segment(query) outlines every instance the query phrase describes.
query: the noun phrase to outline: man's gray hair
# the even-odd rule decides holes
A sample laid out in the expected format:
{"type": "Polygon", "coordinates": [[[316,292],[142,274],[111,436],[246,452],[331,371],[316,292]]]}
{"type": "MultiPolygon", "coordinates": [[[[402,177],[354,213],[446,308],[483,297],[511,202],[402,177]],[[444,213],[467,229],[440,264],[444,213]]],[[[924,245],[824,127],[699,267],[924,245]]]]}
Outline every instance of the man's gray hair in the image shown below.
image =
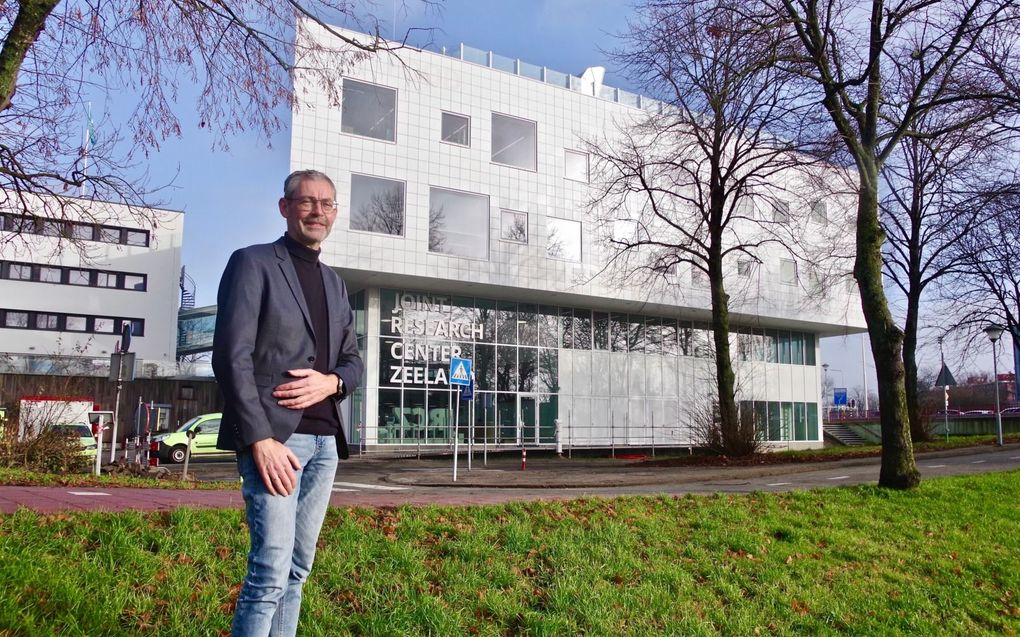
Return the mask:
{"type": "Polygon", "coordinates": [[[289,199],[304,180],[319,180],[326,181],[336,194],[336,188],[333,182],[328,175],[320,171],[310,169],[293,171],[285,180],[284,185],[284,198],[289,199]]]}

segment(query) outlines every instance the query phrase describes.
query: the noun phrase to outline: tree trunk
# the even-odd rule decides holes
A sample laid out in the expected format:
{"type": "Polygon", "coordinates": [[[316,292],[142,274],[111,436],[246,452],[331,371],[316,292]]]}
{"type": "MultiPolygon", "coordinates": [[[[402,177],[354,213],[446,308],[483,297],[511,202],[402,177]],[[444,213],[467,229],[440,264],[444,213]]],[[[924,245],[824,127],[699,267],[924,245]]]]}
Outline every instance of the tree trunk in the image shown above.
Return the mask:
{"type": "Polygon", "coordinates": [[[914,459],[910,434],[905,385],[905,373],[902,355],[903,334],[892,317],[883,288],[882,251],[885,236],[879,222],[877,188],[879,171],[875,158],[870,156],[857,158],[860,178],[857,224],[857,252],[853,274],[858,284],[876,367],[880,402],[882,451],[879,486],[900,489],[912,488],[919,484],[920,478],[914,459]]]}
{"type": "Polygon", "coordinates": [[[919,294],[909,294],[907,301],[907,311],[904,329],[903,349],[904,379],[907,409],[910,431],[912,442],[927,441],[931,438],[927,429],[922,421],[920,410],[920,397],[918,393],[916,348],[917,344],[917,331],[919,307],[919,294]]]}
{"type": "Polygon", "coordinates": [[[709,276],[711,299],[711,320],[715,349],[715,366],[723,448],[728,455],[745,455],[753,450],[743,439],[735,398],[735,375],[732,365],[729,340],[728,295],[725,291],[722,273],[722,260],[719,248],[712,246],[709,258],[709,276]]]}
{"type": "Polygon", "coordinates": [[[59,3],[59,0],[20,0],[17,15],[0,49],[0,112],[10,107],[16,88],[20,69],[29,50],[36,41],[50,14],[59,3]]]}

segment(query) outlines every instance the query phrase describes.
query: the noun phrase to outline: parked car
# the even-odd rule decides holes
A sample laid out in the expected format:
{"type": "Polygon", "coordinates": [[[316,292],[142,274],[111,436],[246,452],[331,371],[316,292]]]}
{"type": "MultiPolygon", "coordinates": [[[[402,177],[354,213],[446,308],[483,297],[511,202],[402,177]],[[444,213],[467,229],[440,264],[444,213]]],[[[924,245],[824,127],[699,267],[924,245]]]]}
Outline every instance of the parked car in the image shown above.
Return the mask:
{"type": "Polygon", "coordinates": [[[1011,407],[1000,410],[1002,415],[1020,416],[1020,406],[1015,407],[1011,407]]]}
{"type": "Polygon", "coordinates": [[[194,428],[201,429],[195,436],[191,444],[191,455],[195,456],[232,453],[215,448],[222,414],[217,412],[197,416],[189,420],[173,433],[156,435],[151,440],[158,443],[158,454],[161,460],[172,463],[180,463],[184,461],[188,440],[187,432],[194,428]]]}
{"type": "Polygon", "coordinates": [[[58,424],[50,426],[50,430],[70,436],[78,440],[82,448],[81,453],[90,458],[94,458],[97,452],[97,442],[89,425],[82,423],[76,423],[72,424],[58,424]]]}
{"type": "Polygon", "coordinates": [[[961,416],[961,410],[951,409],[946,410],[939,410],[935,412],[935,416],[961,416]]]}
{"type": "Polygon", "coordinates": [[[969,410],[962,413],[963,416],[981,416],[994,415],[995,411],[991,410],[975,409],[977,410],[969,410]]]}

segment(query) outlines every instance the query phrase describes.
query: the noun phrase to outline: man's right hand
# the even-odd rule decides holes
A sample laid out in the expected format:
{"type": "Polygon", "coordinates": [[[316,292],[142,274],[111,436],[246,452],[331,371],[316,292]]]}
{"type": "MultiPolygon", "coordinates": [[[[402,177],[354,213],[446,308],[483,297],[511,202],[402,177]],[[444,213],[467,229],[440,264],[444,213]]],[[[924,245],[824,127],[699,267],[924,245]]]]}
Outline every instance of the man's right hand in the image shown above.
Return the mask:
{"type": "Polygon", "coordinates": [[[255,442],[250,446],[254,462],[267,489],[270,494],[288,496],[293,492],[296,486],[296,480],[295,471],[301,469],[300,462],[294,453],[282,443],[274,439],[270,438],[255,442]]]}

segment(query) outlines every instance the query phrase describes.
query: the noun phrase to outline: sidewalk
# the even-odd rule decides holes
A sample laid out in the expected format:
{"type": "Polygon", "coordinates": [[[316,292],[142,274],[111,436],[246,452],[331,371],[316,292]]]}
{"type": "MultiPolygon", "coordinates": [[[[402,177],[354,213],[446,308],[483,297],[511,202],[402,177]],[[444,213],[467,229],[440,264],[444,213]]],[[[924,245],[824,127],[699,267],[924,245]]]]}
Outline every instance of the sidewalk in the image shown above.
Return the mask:
{"type": "MultiPolygon", "coordinates": [[[[825,462],[725,467],[650,467],[641,461],[593,457],[558,458],[554,456],[537,456],[528,460],[526,471],[521,469],[520,456],[491,454],[487,467],[477,455],[469,472],[465,457],[459,459],[457,482],[452,481],[452,457],[423,459],[366,457],[353,457],[343,465],[337,479],[373,481],[362,490],[337,490],[330,499],[333,506],[386,507],[405,505],[480,505],[522,500],[556,500],[584,497],[589,490],[726,481],[810,472],[825,469],[879,465],[880,458],[860,458],[825,462]]],[[[65,511],[163,511],[185,506],[200,508],[244,508],[239,487],[228,490],[161,489],[94,487],[38,487],[0,486],[0,514],[9,514],[22,507],[42,513],[65,511]]],[[[995,448],[981,446],[918,454],[918,461],[953,456],[962,456],[987,452],[995,448]]],[[[1015,453],[1020,445],[1010,444],[1003,450],[1015,453]]]]}

